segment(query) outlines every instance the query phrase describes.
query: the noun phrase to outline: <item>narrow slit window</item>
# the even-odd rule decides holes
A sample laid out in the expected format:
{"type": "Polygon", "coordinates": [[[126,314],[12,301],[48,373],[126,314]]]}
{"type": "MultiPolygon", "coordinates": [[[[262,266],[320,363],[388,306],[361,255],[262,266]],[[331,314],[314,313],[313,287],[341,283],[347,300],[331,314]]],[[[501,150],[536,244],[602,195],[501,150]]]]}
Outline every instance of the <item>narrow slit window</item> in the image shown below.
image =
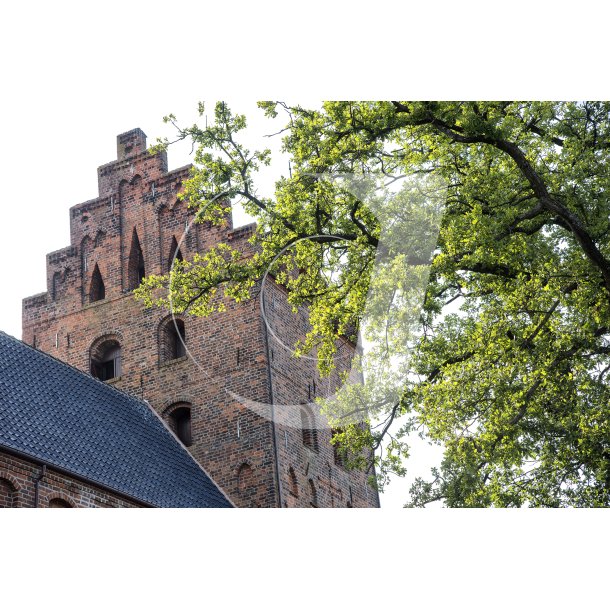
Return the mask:
{"type": "Polygon", "coordinates": [[[191,407],[187,406],[181,406],[172,411],[169,418],[170,422],[170,426],[182,443],[187,447],[192,445],[191,407]]]}
{"type": "Polygon", "coordinates": [[[168,261],[168,271],[171,270],[174,263],[174,260],[182,262],[184,259],[175,236],[172,239],[168,261]]]}
{"type": "Polygon", "coordinates": [[[128,289],[132,290],[138,287],[146,275],[145,268],[144,258],[141,246],[136,229],[134,228],[133,232],[128,264],[128,289]]]}
{"type": "Polygon", "coordinates": [[[105,299],[105,285],[101,273],[97,264],[97,262],[92,275],[89,294],[90,302],[94,302],[99,301],[105,299]]]}
{"type": "Polygon", "coordinates": [[[314,483],[312,479],[309,479],[310,497],[310,506],[314,508],[318,508],[318,500],[317,491],[314,483]]]}
{"type": "Polygon", "coordinates": [[[186,354],[186,338],[185,325],[183,320],[178,318],[170,318],[161,324],[160,331],[160,359],[162,363],[184,357],[186,354]]]}
{"type": "Polygon", "coordinates": [[[172,341],[173,353],[176,359],[183,357],[186,355],[185,345],[186,341],[184,321],[180,320],[175,320],[175,324],[172,329],[172,341]]]}

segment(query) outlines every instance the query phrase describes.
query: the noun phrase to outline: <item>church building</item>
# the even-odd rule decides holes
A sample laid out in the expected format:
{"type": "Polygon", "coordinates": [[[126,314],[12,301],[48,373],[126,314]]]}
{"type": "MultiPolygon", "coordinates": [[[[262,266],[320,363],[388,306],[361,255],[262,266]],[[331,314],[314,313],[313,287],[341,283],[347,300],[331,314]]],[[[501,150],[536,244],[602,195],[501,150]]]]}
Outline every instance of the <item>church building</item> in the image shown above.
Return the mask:
{"type": "MultiPolygon", "coordinates": [[[[277,336],[299,338],[307,327],[306,312],[293,313],[280,286],[267,281],[263,317],[258,297],[239,304],[226,300],[226,311],[203,318],[186,314],[176,315],[157,307],[147,308],[132,295],[144,276],[168,273],[174,259],[186,260],[220,242],[247,249],[254,225],[234,229],[230,217],[224,226],[192,223],[195,213],[178,197],[190,166],[168,171],[166,153],[150,154],[146,147],[146,136],[139,128],[117,136],[117,159],[98,168],[99,196],[70,208],[70,246],[47,255],[47,291],[23,300],[23,346],[14,346],[6,335],[0,340],[8,352],[19,352],[33,371],[38,365],[56,380],[39,391],[51,391],[56,405],[65,403],[69,418],[79,420],[78,403],[86,396],[89,411],[77,433],[84,434],[85,427],[100,425],[98,444],[103,455],[103,438],[111,443],[113,418],[119,419],[123,451],[112,455],[121,462],[122,484],[97,476],[82,475],[90,486],[98,482],[109,494],[114,490],[125,505],[267,507],[378,507],[379,497],[365,472],[346,469],[341,455],[331,443],[332,430],[316,424],[319,418],[314,401],[329,381],[319,377],[314,361],[295,358],[277,336]],[[289,425],[273,416],[274,405],[294,405],[296,425],[289,425]],[[164,459],[162,449],[175,456],[180,488],[172,494],[168,470],[174,462],[164,459]],[[170,487],[144,494],[127,484],[132,475],[136,485],[170,487]],[[130,425],[134,436],[132,458],[126,461],[130,425]],[[269,414],[248,407],[249,403],[269,406],[269,414]],[[186,488],[192,483],[200,489],[188,495],[186,488]],[[134,416],[123,421],[121,407],[134,416]],[[270,323],[279,332],[269,333],[270,323]],[[145,431],[148,420],[153,431],[145,431]]],[[[340,351],[349,357],[355,347],[346,341],[340,351]]],[[[2,481],[10,481],[10,471],[0,469],[0,494],[2,481]]],[[[65,489],[61,498],[72,505],[88,505],[75,502],[65,489]]],[[[51,440],[62,443],[59,431],[51,440]]],[[[62,466],[49,460],[48,469],[62,466]]]]}
{"type": "Polygon", "coordinates": [[[210,478],[148,404],[117,389],[5,334],[0,332],[0,508],[42,507],[231,507],[232,503],[210,478]]]}

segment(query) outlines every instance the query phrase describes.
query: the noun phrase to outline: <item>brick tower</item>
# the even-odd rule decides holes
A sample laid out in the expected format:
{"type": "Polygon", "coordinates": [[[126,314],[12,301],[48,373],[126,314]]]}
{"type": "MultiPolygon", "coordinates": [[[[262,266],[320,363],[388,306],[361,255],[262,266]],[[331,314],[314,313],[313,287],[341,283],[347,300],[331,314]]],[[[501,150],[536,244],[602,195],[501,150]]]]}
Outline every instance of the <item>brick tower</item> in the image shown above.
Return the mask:
{"type": "MultiPolygon", "coordinates": [[[[195,223],[181,240],[195,213],[176,197],[190,167],[168,171],[166,154],[150,155],[146,149],[146,136],[139,128],[117,136],[117,160],[98,168],[99,197],[70,208],[70,246],[47,255],[47,291],[23,300],[23,341],[149,402],[215,481],[238,506],[373,507],[380,505],[377,494],[367,483],[365,473],[345,470],[330,442],[330,430],[307,428],[307,419],[316,416],[307,404],[323,384],[312,362],[298,362],[267,332],[257,299],[238,304],[227,301],[227,311],[202,318],[185,315],[174,318],[165,310],[145,307],[131,295],[144,275],[167,273],[175,255],[186,259],[222,241],[238,246],[252,234],[252,225],[233,230],[231,219],[222,227],[195,223]],[[300,414],[303,428],[283,426],[243,405],[235,396],[265,404],[303,404],[300,414]]],[[[280,287],[268,282],[265,297],[269,320],[290,336],[300,336],[306,323],[306,314],[293,315],[280,287]]]]}

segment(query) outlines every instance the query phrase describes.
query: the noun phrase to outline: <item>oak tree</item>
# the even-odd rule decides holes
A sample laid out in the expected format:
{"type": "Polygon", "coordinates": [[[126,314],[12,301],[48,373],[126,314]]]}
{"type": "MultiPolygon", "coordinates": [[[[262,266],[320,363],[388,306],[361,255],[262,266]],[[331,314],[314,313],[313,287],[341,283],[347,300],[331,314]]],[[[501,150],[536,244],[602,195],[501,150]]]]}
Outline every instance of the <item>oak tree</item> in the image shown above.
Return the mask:
{"type": "MultiPolygon", "coordinates": [[[[411,491],[411,504],[420,506],[436,500],[452,506],[610,506],[610,400],[607,376],[610,371],[610,104],[601,102],[405,102],[328,102],[317,108],[267,102],[260,105],[270,117],[285,112],[286,128],[280,136],[291,159],[291,173],[277,180],[274,198],[258,198],[255,183],[257,168],[270,162],[269,151],[248,151],[238,140],[247,120],[218,103],[214,122],[205,128],[176,126],[178,138],[191,138],[197,146],[194,169],[184,195],[199,211],[200,221],[224,223],[228,202],[239,198],[258,224],[252,241],[256,255],[246,258],[226,244],[176,265],[169,277],[147,277],[139,295],[151,303],[158,286],[168,288],[173,306],[205,316],[223,304],[219,296],[248,299],[271,265],[277,281],[286,284],[292,304],[308,304],[312,329],[299,347],[303,353],[316,350],[321,371],[328,374],[338,337],[357,333],[366,304],[382,229],[378,213],[357,193],[323,176],[356,174],[382,176],[390,183],[400,177],[438,177],[445,185],[444,207],[416,332],[396,330],[391,341],[408,346],[412,357],[397,397],[367,405],[369,426],[348,425],[335,441],[361,455],[361,448],[384,446],[385,454],[375,454],[379,478],[408,467],[406,435],[416,433],[443,447],[443,463],[426,478],[418,478],[411,491]],[[392,424],[400,418],[399,431],[392,424]]],[[[379,286],[401,271],[388,267],[379,286]]],[[[427,256],[422,250],[419,262],[396,259],[417,268],[427,256]]],[[[398,197],[392,200],[407,208],[411,199],[398,197]]]]}

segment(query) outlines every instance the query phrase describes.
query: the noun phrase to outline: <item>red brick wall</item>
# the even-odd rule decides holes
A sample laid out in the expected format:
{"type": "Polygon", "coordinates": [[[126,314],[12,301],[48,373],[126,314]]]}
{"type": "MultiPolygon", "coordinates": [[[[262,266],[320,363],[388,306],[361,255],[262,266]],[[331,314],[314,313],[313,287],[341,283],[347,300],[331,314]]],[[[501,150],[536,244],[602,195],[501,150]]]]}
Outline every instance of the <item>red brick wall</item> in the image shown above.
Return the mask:
{"type": "Polygon", "coordinates": [[[335,359],[336,371],[329,377],[320,378],[315,359],[294,357],[291,347],[308,331],[307,312],[303,307],[297,315],[293,314],[283,288],[269,281],[264,287],[265,305],[265,314],[270,330],[268,334],[273,397],[277,410],[283,409],[282,421],[288,421],[289,425],[280,425],[277,429],[283,500],[287,506],[308,507],[315,503],[321,507],[363,507],[378,507],[379,503],[377,492],[368,483],[369,474],[355,470],[348,470],[334,462],[335,449],[331,442],[331,431],[314,401],[318,397],[331,396],[341,384],[339,374],[350,369],[355,348],[347,341],[338,342],[338,350],[335,359]],[[312,434],[316,442],[304,443],[300,404],[305,405],[310,414],[319,423],[312,434]],[[289,492],[294,486],[290,473],[291,468],[295,472],[297,495],[289,492]]]}
{"type": "MultiPolygon", "coordinates": [[[[206,318],[183,316],[189,356],[167,362],[159,355],[164,343],[159,331],[169,312],[156,308],[146,308],[134,299],[129,288],[129,258],[135,228],[139,238],[147,274],[167,273],[174,237],[179,243],[194,214],[177,197],[188,167],[168,172],[166,155],[151,156],[146,152],[144,135],[138,129],[118,137],[118,160],[98,168],[99,197],[73,207],[70,211],[71,246],[47,256],[48,291],[23,300],[23,341],[90,373],[91,347],[105,338],[113,338],[121,344],[121,378],[108,382],[148,401],[166,420],[173,404],[181,402],[191,405],[193,443],[188,449],[238,506],[277,506],[284,503],[277,493],[276,443],[279,454],[281,486],[285,489],[288,467],[293,466],[301,491],[296,506],[310,506],[306,496],[310,478],[316,486],[320,506],[345,506],[351,488],[358,505],[376,505],[376,500],[367,504],[362,473],[351,474],[327,465],[331,449],[326,433],[320,434],[320,451],[314,456],[303,444],[300,430],[275,430],[268,419],[245,407],[231,393],[264,404],[271,402],[270,378],[275,402],[306,400],[316,372],[300,365],[272,362],[271,375],[267,363],[266,334],[257,299],[239,305],[228,301],[226,311],[206,318]],[[91,303],[89,298],[92,275],[97,264],[105,285],[105,299],[91,303]]],[[[232,229],[230,217],[224,227],[194,224],[179,249],[186,260],[221,240],[237,245],[244,244],[252,228],[232,229]]],[[[289,313],[283,324],[291,336],[302,332],[303,320],[289,313]]]]}
{"type": "MultiPolygon", "coordinates": [[[[98,507],[136,507],[144,505],[82,481],[57,472],[51,468],[47,468],[44,476],[39,484],[39,492],[38,507],[44,508],[49,506],[52,500],[62,500],[72,507],[93,508],[98,507]]],[[[35,493],[36,481],[41,477],[42,467],[38,464],[11,455],[0,451],[0,508],[9,507],[22,508],[35,506],[35,493]],[[5,491],[9,487],[12,492],[12,499],[7,499],[5,491]]]]}
{"type": "Polygon", "coordinates": [[[17,491],[16,482],[12,474],[5,472],[4,473],[0,472],[0,477],[5,477],[0,479],[0,508],[12,508],[16,507],[17,499],[17,491]]]}

